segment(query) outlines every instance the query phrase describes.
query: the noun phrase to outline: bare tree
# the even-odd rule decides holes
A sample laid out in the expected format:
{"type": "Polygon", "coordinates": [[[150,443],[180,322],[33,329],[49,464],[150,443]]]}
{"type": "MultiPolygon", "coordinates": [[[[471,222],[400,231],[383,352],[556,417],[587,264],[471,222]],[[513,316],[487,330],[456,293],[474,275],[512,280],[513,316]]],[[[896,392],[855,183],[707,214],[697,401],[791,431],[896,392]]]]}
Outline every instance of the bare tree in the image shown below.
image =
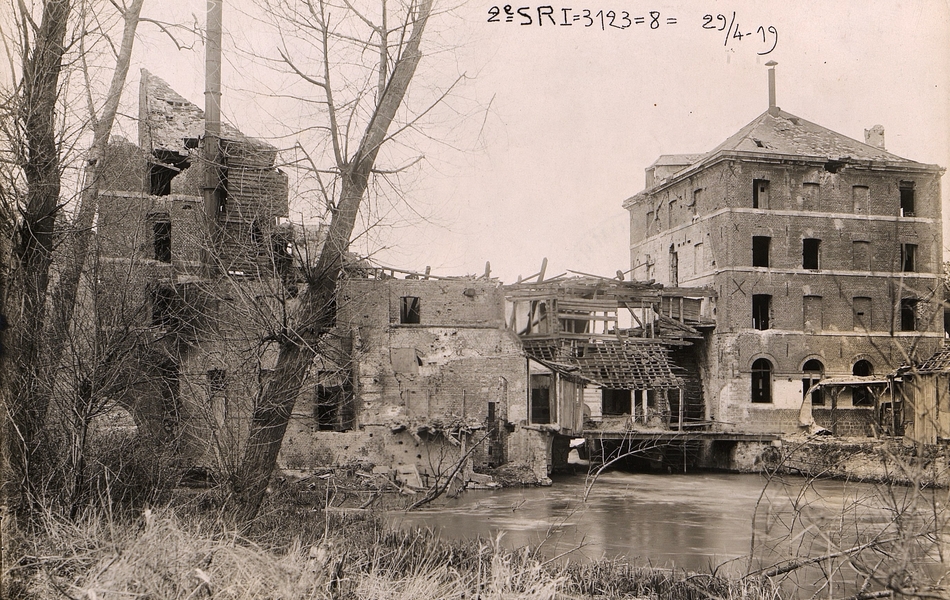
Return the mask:
{"type": "Polygon", "coordinates": [[[328,121],[325,130],[332,153],[331,184],[321,184],[331,215],[326,238],[315,267],[307,272],[307,286],[300,296],[299,307],[277,339],[280,349],[274,374],[262,388],[255,402],[250,430],[241,465],[231,484],[239,519],[251,519],[258,510],[273,470],[291,413],[309,367],[316,354],[318,339],[334,326],[336,288],[364,196],[376,169],[376,160],[383,145],[410,123],[391,131],[421,59],[423,34],[432,11],[432,0],[414,0],[405,6],[398,21],[385,1],[374,21],[345,0],[338,7],[325,0],[310,0],[303,3],[279,3],[275,8],[290,26],[311,37],[312,51],[319,55],[319,72],[311,73],[282,47],[280,54],[283,63],[317,92],[325,108],[328,121]],[[356,48],[357,54],[376,56],[359,79],[338,71],[336,47],[356,48]],[[359,28],[340,25],[353,22],[363,25],[363,35],[353,32],[359,28]],[[348,89],[344,102],[337,98],[341,91],[348,89]],[[336,18],[345,13],[351,22],[336,18]]]}

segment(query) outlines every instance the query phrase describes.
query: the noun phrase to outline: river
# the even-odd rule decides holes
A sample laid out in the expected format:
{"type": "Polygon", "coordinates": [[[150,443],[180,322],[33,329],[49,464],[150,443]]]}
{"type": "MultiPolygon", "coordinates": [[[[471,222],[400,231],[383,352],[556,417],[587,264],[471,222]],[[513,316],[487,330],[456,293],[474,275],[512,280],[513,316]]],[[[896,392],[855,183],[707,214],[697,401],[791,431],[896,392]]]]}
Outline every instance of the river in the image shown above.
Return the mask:
{"type": "MultiPolygon", "coordinates": [[[[479,537],[492,540],[502,533],[501,544],[508,548],[540,545],[542,555],[551,559],[564,555],[577,560],[621,557],[638,564],[706,571],[713,567],[737,575],[747,572],[754,537],[756,559],[752,568],[768,567],[790,557],[819,556],[866,541],[874,533],[892,534],[897,520],[905,533],[909,522],[926,529],[935,511],[943,518],[938,527],[949,537],[946,504],[932,504],[946,500],[946,490],[935,492],[826,480],[810,481],[796,477],[767,479],[762,475],[710,473],[680,475],[613,472],[602,474],[585,502],[585,477],[580,475],[556,477],[553,487],[464,492],[459,498],[442,500],[414,513],[391,513],[391,523],[400,527],[429,527],[445,538],[464,539],[479,537]]],[[[930,544],[915,560],[935,561],[936,545],[930,544]]],[[[840,576],[853,581],[855,568],[840,576]]]]}

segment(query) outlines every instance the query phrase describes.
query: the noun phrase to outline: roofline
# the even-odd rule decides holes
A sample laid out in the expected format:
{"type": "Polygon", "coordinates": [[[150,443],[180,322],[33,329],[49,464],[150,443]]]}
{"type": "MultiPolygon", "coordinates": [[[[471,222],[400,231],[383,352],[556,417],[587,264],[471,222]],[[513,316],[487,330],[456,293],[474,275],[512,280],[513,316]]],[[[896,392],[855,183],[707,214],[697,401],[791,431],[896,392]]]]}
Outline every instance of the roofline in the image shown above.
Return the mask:
{"type": "Polygon", "coordinates": [[[677,184],[699,171],[727,160],[737,160],[746,162],[824,164],[830,161],[837,161],[853,167],[862,167],[869,170],[929,173],[943,175],[947,169],[936,164],[919,163],[914,161],[901,162],[866,159],[855,159],[848,157],[833,158],[828,156],[796,155],[729,150],[722,150],[704,158],[651,188],[646,189],[624,200],[623,207],[628,208],[639,197],[658,192],[677,184]]]}

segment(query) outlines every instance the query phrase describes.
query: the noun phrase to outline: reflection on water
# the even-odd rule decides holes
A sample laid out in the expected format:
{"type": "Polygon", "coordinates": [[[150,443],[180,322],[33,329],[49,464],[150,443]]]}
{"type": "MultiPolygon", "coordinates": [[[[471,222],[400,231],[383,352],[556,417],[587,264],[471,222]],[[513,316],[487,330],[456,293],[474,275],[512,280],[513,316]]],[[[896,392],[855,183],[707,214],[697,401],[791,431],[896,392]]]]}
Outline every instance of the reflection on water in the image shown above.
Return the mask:
{"type": "MultiPolygon", "coordinates": [[[[610,472],[601,476],[586,503],[584,476],[556,478],[554,487],[465,492],[460,498],[446,500],[414,513],[391,513],[390,520],[397,527],[430,527],[447,539],[492,538],[503,532],[502,544],[509,548],[540,544],[542,555],[551,558],[567,553],[573,559],[626,558],[635,563],[702,571],[728,562],[723,569],[734,574],[746,573],[750,567],[748,557],[754,541],[757,562],[751,568],[766,567],[796,556],[817,556],[862,543],[877,533],[898,534],[895,523],[909,531],[916,527],[923,531],[934,524],[925,513],[934,507],[935,494],[910,488],[895,488],[887,498],[876,485],[826,481],[809,482],[795,477],[771,480],[767,485],[764,476],[714,473],[682,475],[663,475],[610,472]],[[900,520],[894,518],[899,511],[906,513],[900,520]]],[[[914,560],[932,561],[937,549],[932,545],[914,560]]],[[[945,520],[937,526],[950,536],[945,520]]],[[[853,583],[855,569],[850,567],[848,578],[853,583]]]]}

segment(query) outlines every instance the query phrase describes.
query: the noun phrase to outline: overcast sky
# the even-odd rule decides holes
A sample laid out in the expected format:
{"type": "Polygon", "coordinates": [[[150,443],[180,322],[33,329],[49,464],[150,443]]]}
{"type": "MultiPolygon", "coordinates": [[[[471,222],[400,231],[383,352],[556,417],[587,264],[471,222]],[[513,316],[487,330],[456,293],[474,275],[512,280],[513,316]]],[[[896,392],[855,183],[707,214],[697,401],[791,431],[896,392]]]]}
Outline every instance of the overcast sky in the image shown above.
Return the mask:
{"type": "MultiPolygon", "coordinates": [[[[464,72],[470,79],[455,93],[464,116],[443,132],[451,147],[429,142],[420,170],[407,183],[406,204],[381,211],[389,226],[356,246],[386,265],[421,270],[430,265],[436,274],[480,274],[490,260],[493,274],[508,283],[537,271],[543,257],[549,258],[549,276],[571,269],[608,275],[629,268],[627,217],[621,202],[644,188],[644,169],[662,154],[707,152],[768,108],[766,61],[777,60],[777,102],[784,110],[862,141],[864,129],[883,124],[887,150],[908,159],[950,165],[950,12],[947,1],[698,2],[570,2],[550,5],[561,22],[565,7],[573,14],[615,10],[620,25],[623,10],[646,21],[625,29],[585,27],[583,18],[569,27],[537,24],[537,4],[523,2],[534,23],[488,23],[492,2],[469,2],[430,26],[430,48],[440,50],[420,66],[419,83],[435,89],[464,72]],[[708,13],[715,28],[719,13],[750,37],[726,39],[725,32],[702,27],[708,13]],[[650,29],[650,10],[660,14],[655,28],[650,29]]],[[[263,75],[242,56],[241,49],[269,46],[264,27],[255,27],[257,5],[247,0],[225,0],[224,114],[245,133],[267,138],[281,109],[269,108],[263,75]]],[[[153,29],[139,48],[132,74],[145,67],[201,106],[203,49],[178,51],[153,29]]],[[[204,18],[204,0],[146,3],[153,17],[204,18]]],[[[313,212],[300,202],[294,208],[305,216],[313,212]]],[[[944,214],[949,185],[944,181],[944,214]]],[[[274,145],[291,145],[282,137],[274,145]]]]}

